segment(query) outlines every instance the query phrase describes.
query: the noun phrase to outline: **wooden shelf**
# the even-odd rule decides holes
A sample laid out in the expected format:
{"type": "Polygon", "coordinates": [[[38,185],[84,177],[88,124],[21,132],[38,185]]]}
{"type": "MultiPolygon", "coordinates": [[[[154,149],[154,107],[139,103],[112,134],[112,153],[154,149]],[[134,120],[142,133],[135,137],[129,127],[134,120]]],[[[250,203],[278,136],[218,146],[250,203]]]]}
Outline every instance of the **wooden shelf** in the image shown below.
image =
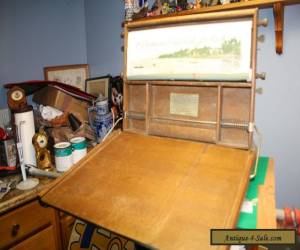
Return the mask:
{"type": "Polygon", "coordinates": [[[250,0],[248,1],[243,1],[235,3],[205,7],[195,8],[197,9],[183,11],[175,13],[164,15],[157,16],[153,17],[149,17],[137,20],[137,21],[153,19],[153,20],[161,18],[176,16],[187,15],[214,12],[244,9],[249,8],[273,8],[274,17],[275,25],[275,48],[277,54],[282,54],[283,50],[283,34],[284,12],[284,7],[287,5],[300,4],[300,0],[250,0]]]}

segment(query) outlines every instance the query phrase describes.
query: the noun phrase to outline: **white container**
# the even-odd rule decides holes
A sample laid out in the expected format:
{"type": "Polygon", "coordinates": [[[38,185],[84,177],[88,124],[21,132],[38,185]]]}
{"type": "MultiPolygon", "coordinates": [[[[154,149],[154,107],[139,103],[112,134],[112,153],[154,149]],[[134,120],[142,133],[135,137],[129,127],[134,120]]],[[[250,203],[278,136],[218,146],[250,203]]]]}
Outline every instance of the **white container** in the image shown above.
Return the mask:
{"type": "Polygon", "coordinates": [[[23,112],[15,112],[14,115],[15,120],[15,124],[17,127],[17,133],[19,138],[18,141],[22,142],[23,148],[22,146],[23,153],[24,165],[28,164],[36,166],[36,163],[35,150],[32,143],[32,139],[35,133],[35,130],[33,112],[32,107],[28,106],[27,110],[23,112]]]}
{"type": "Polygon", "coordinates": [[[73,164],[75,164],[83,158],[87,153],[87,148],[86,139],[83,137],[75,137],[70,140],[72,147],[72,154],[73,164]]]}
{"type": "Polygon", "coordinates": [[[58,172],[64,172],[68,170],[72,167],[73,163],[72,150],[71,143],[67,142],[61,142],[54,145],[55,157],[55,162],[56,168],[58,172]]]}

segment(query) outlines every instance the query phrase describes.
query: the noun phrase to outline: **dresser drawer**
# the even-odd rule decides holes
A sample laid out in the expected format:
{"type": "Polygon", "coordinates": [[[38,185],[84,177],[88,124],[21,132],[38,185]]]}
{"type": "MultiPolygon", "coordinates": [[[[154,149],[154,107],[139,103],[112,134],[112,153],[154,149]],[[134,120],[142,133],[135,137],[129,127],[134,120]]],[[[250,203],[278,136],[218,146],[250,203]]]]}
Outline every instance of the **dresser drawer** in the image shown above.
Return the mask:
{"type": "Polygon", "coordinates": [[[49,250],[56,249],[55,240],[55,231],[53,226],[52,225],[29,238],[23,241],[17,245],[9,249],[12,250],[26,250],[30,249],[39,250],[49,250]]]}
{"type": "Polygon", "coordinates": [[[0,249],[10,246],[36,233],[40,230],[44,228],[48,225],[52,224],[55,219],[55,211],[51,208],[47,208],[41,207],[37,200],[1,216],[0,219],[0,249]]]}

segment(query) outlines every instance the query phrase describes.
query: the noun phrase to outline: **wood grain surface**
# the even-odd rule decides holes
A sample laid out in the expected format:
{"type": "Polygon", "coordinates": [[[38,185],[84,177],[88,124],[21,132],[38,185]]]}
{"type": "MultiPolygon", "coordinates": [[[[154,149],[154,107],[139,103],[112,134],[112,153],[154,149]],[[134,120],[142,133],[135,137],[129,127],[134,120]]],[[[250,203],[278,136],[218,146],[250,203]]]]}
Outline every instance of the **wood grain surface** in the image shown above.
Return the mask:
{"type": "Polygon", "coordinates": [[[276,219],[276,213],[275,190],[275,183],[274,166],[274,162],[272,158],[271,160],[270,158],[268,167],[265,181],[263,185],[259,186],[258,201],[258,215],[257,228],[260,229],[275,229],[277,228],[276,219]]]}
{"type": "Polygon", "coordinates": [[[126,132],[121,132],[102,145],[97,146],[89,155],[46,192],[41,197],[44,202],[59,209],[63,210],[82,219],[100,226],[120,235],[144,244],[152,248],[165,249],[223,249],[224,247],[210,246],[210,228],[234,228],[247,184],[254,155],[250,151],[228,148],[210,144],[137,134],[126,132]]]}

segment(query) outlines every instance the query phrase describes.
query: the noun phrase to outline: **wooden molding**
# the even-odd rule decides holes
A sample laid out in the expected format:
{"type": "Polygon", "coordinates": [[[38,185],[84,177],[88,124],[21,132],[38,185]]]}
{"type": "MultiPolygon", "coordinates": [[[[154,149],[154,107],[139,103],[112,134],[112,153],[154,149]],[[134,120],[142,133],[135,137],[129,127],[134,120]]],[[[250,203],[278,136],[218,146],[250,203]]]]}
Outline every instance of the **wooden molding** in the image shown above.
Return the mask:
{"type": "Polygon", "coordinates": [[[276,53],[278,54],[282,54],[283,50],[283,41],[284,17],[284,5],[281,3],[275,3],[273,6],[274,19],[275,27],[275,39],[276,53]]]}

